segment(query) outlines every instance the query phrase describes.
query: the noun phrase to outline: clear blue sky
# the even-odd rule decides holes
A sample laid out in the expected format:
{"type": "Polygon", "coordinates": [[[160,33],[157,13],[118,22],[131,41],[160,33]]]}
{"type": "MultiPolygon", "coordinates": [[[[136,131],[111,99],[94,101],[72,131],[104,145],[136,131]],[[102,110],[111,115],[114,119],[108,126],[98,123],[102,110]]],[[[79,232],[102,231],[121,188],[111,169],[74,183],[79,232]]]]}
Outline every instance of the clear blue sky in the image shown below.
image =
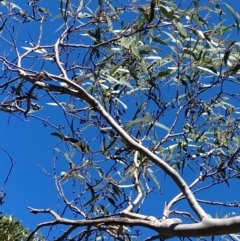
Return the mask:
{"type": "MultiPolygon", "coordinates": [[[[54,210],[58,210],[58,199],[53,179],[47,175],[42,168],[53,174],[53,149],[58,143],[59,139],[50,135],[54,130],[49,127],[44,127],[43,123],[33,118],[26,119],[22,116],[12,116],[0,111],[0,147],[8,151],[15,163],[11,176],[4,191],[6,192],[5,203],[1,208],[5,214],[10,214],[21,220],[25,226],[31,229],[35,227],[39,222],[49,220],[50,216],[40,214],[34,215],[28,211],[27,206],[38,208],[50,208],[54,210]]],[[[147,214],[154,214],[161,216],[164,201],[168,201],[178,193],[178,189],[168,177],[164,182],[168,185],[162,190],[164,195],[157,195],[159,202],[158,210],[156,214],[156,205],[148,205],[142,210],[147,214]]],[[[57,18],[56,20],[47,22],[44,26],[43,39],[43,44],[52,44],[60,32],[52,33],[60,26],[61,20],[57,18]]],[[[51,121],[57,125],[64,123],[64,118],[62,112],[51,106],[45,106],[43,111],[39,115],[43,118],[51,117],[51,121]]],[[[216,202],[220,196],[221,192],[228,192],[229,196],[225,196],[226,201],[239,200],[239,185],[231,185],[231,193],[226,185],[221,185],[221,189],[215,189],[214,196],[216,202]]],[[[1,174],[0,183],[3,183],[10,165],[9,160],[5,153],[0,151],[1,169],[1,174]]],[[[59,2],[55,7],[55,1],[42,0],[37,2],[41,6],[47,7],[54,16],[58,10],[59,2]]],[[[59,158],[58,172],[68,170],[68,162],[63,158],[59,158]]],[[[18,42],[19,46],[26,46],[24,40],[29,37],[26,29],[19,35],[18,42]]],[[[231,0],[226,2],[233,7],[235,11],[240,13],[240,2],[231,0]]],[[[217,212],[221,212],[221,207],[206,206],[207,211],[214,216],[217,212]]],[[[208,198],[212,197],[213,191],[206,191],[203,196],[199,195],[198,198],[208,198]]],[[[23,8],[26,8],[27,1],[13,1],[23,8]]],[[[33,37],[38,30],[34,29],[29,23],[29,31],[33,37]]],[[[236,36],[236,30],[230,38],[239,41],[240,35],[236,36]]],[[[226,22],[234,22],[232,17],[229,13],[226,22]]],[[[194,179],[194,175],[190,174],[187,181],[190,182],[194,179]]],[[[155,202],[157,196],[153,196],[148,202],[155,202]]],[[[125,1],[114,1],[119,5],[120,2],[124,5],[125,1]]],[[[93,9],[98,5],[96,0],[96,6],[92,5],[93,9]]],[[[4,7],[0,5],[0,12],[4,7]]],[[[50,61],[48,68],[52,68],[50,61]]],[[[219,19],[212,19],[217,22],[219,19]]],[[[182,207],[186,207],[183,202],[182,207]]],[[[223,215],[227,212],[223,210],[223,215]]],[[[47,101],[52,102],[49,98],[47,101]]],[[[95,133],[88,133],[89,135],[95,133]]],[[[231,211],[231,209],[226,210],[231,211]]]]}

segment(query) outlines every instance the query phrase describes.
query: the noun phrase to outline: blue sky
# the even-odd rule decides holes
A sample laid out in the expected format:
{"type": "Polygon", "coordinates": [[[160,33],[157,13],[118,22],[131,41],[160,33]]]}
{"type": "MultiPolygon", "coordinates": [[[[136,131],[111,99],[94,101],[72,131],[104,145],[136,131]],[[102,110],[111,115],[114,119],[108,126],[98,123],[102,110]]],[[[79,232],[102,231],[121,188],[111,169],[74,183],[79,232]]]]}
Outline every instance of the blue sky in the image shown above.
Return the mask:
{"type": "MultiPolygon", "coordinates": [[[[4,192],[6,192],[5,203],[1,208],[4,214],[12,215],[21,220],[24,225],[32,229],[40,222],[48,220],[49,216],[43,215],[33,215],[28,211],[27,206],[38,208],[50,208],[54,210],[58,210],[59,200],[53,179],[46,172],[53,173],[53,167],[54,153],[53,148],[58,147],[59,142],[59,138],[49,135],[55,130],[48,126],[46,128],[42,122],[34,118],[27,118],[17,115],[15,116],[0,112],[0,147],[8,151],[14,162],[14,167],[6,186],[4,192]]],[[[143,209],[144,214],[155,214],[161,217],[164,200],[169,200],[178,193],[178,189],[170,179],[166,176],[164,193],[152,195],[147,203],[155,203],[156,197],[159,201],[159,207],[156,212],[156,205],[146,205],[143,209]]],[[[213,192],[216,201],[219,199],[228,201],[239,200],[239,186],[234,182],[229,192],[227,185],[221,185],[221,189],[217,188],[207,191],[203,194],[198,194],[198,198],[202,199],[212,197],[213,192]],[[221,194],[226,191],[229,194],[222,198],[221,194]]],[[[53,33],[62,23],[61,18],[47,22],[44,26],[42,44],[52,44],[60,32],[53,33]]],[[[39,112],[39,116],[44,119],[50,116],[51,122],[57,125],[65,122],[63,113],[56,108],[45,105],[43,111],[39,112]]],[[[2,174],[0,178],[0,183],[3,183],[10,166],[9,160],[6,154],[0,151],[0,159],[2,163],[2,174]]],[[[24,40],[29,37],[28,32],[33,36],[39,31],[29,25],[29,28],[22,31],[17,40],[19,46],[27,46],[24,40]]],[[[58,155],[57,165],[57,172],[59,173],[68,169],[68,164],[66,160],[58,155]]],[[[52,1],[42,0],[38,4],[47,8],[55,15],[59,8],[52,4],[52,1]]],[[[222,207],[209,206],[204,206],[208,212],[214,215],[218,212],[225,216],[226,212],[222,207]]],[[[227,3],[233,7],[235,11],[240,13],[240,4],[236,1],[228,1],[227,3]]],[[[27,4],[19,0],[14,2],[24,9],[27,4]]],[[[239,41],[239,35],[234,30],[231,38],[239,41]]],[[[194,174],[190,172],[187,182],[191,182],[195,178],[194,174]]],[[[92,128],[85,134],[94,137],[95,132],[92,128]]],[[[49,62],[46,67],[47,70],[56,71],[49,62]]],[[[182,202],[177,206],[180,208],[186,208],[186,202],[182,202]]],[[[225,23],[234,21],[230,13],[225,23]]],[[[53,102],[49,97],[45,97],[46,102],[53,102]]],[[[90,5],[93,9],[97,7],[97,0],[95,4],[90,5]]],[[[167,124],[168,120],[167,117],[162,123],[167,124]]],[[[218,21],[218,19],[211,19],[211,21],[218,21]]],[[[0,6],[0,11],[2,11],[3,6],[0,6]]],[[[229,212],[233,209],[226,209],[229,212]]],[[[114,1],[119,5],[119,1],[114,1]]],[[[127,21],[127,17],[123,20],[127,21]]]]}

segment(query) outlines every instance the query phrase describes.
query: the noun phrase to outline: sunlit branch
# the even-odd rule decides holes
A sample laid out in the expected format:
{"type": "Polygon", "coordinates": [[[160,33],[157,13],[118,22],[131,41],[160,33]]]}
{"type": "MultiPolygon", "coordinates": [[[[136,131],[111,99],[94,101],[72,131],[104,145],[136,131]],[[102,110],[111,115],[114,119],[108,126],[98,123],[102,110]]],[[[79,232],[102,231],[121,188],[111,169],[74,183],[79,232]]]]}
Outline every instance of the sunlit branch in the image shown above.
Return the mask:
{"type": "Polygon", "coordinates": [[[197,214],[200,219],[207,217],[207,215],[197,202],[194,196],[188,186],[185,182],[175,170],[171,168],[168,164],[153,153],[150,150],[138,143],[118,125],[115,121],[100,104],[97,100],[86,92],[83,88],[72,81],[66,78],[57,77],[74,89],[60,87],[52,85],[48,85],[42,82],[36,82],[33,76],[28,76],[28,74],[21,70],[18,71],[21,77],[27,80],[34,81],[35,84],[42,88],[50,91],[54,91],[58,90],[62,93],[66,93],[72,95],[70,96],[75,96],[82,99],[92,106],[94,110],[98,111],[106,120],[118,133],[133,149],[138,151],[147,157],[166,172],[174,181],[186,197],[193,211],[197,214]]]}
{"type": "Polygon", "coordinates": [[[123,213],[126,212],[131,212],[136,205],[138,204],[142,197],[142,192],[139,184],[138,173],[139,166],[138,162],[137,158],[138,160],[138,151],[136,151],[134,155],[134,170],[130,172],[134,172],[133,173],[135,188],[137,192],[137,196],[135,200],[129,204],[129,205],[126,209],[122,211],[123,213]]]}
{"type": "Polygon", "coordinates": [[[31,240],[31,239],[36,232],[42,227],[60,224],[67,225],[71,225],[79,227],[88,226],[107,225],[120,225],[135,226],[139,226],[151,228],[156,229],[155,224],[151,222],[153,221],[137,220],[132,220],[125,218],[100,218],[88,220],[72,220],[60,217],[57,213],[52,210],[48,209],[34,209],[30,207],[28,207],[31,212],[35,214],[40,213],[46,213],[50,214],[54,217],[54,221],[45,222],[38,225],[37,226],[30,234],[26,240],[27,241],[31,240]]]}
{"type": "MultiPolygon", "coordinates": [[[[171,212],[171,210],[170,210],[173,205],[180,200],[184,198],[184,197],[183,193],[179,193],[176,197],[173,198],[170,202],[165,205],[164,210],[163,216],[167,218],[168,218],[168,217],[171,212]]],[[[200,182],[201,180],[202,182],[203,177],[201,174],[199,177],[192,182],[189,186],[190,189],[200,182]]]]}

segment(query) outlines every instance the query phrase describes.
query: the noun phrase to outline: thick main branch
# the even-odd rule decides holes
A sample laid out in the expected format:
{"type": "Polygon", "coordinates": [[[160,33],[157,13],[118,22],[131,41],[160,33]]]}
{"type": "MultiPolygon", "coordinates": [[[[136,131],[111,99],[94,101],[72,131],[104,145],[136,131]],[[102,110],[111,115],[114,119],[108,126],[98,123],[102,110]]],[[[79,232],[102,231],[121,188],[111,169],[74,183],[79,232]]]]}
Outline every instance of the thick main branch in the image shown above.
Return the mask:
{"type": "MultiPolygon", "coordinates": [[[[135,140],[124,130],[123,130],[107,112],[103,107],[96,99],[86,92],[83,88],[72,81],[66,78],[55,76],[48,75],[53,79],[57,79],[65,83],[70,87],[74,88],[74,90],[56,86],[52,85],[48,85],[42,82],[37,81],[34,84],[41,88],[46,89],[50,91],[58,89],[62,93],[66,93],[81,99],[85,101],[92,106],[94,110],[98,111],[101,116],[105,118],[108,123],[128,144],[132,149],[137,151],[145,156],[150,160],[157,165],[167,174],[171,177],[180,189],[185,196],[190,206],[200,219],[201,220],[208,216],[198,203],[196,199],[190,189],[186,183],[174,169],[169,166],[166,162],[153,153],[147,148],[140,144],[135,140]]],[[[24,71],[20,70],[20,76],[25,79],[33,82],[33,76],[27,75],[24,71]]]]}
{"type": "Polygon", "coordinates": [[[105,217],[93,219],[85,220],[73,220],[60,217],[57,213],[52,210],[48,209],[34,209],[29,207],[30,211],[35,214],[40,213],[46,213],[50,214],[54,217],[54,221],[45,222],[38,225],[31,233],[27,239],[27,241],[31,240],[31,239],[36,231],[43,227],[60,224],[65,225],[71,225],[77,228],[78,227],[88,226],[89,227],[101,225],[124,225],[134,227],[140,226],[141,227],[145,227],[154,230],[159,233],[159,238],[164,238],[164,239],[176,237],[191,237],[210,236],[221,235],[225,234],[236,233],[240,231],[240,216],[236,217],[216,219],[206,218],[202,221],[198,223],[192,224],[182,224],[181,220],[177,218],[160,220],[146,216],[144,219],[140,214],[139,220],[136,215],[136,217],[131,218],[131,216],[124,218],[105,217]]]}
{"type": "MultiPolygon", "coordinates": [[[[202,222],[194,224],[181,224],[173,226],[166,226],[164,229],[164,233],[165,235],[169,235],[169,237],[176,237],[174,236],[183,237],[192,237],[209,236],[222,235],[227,234],[236,233],[240,232],[240,216],[236,217],[234,217],[217,219],[207,218],[202,221],[202,222]]],[[[163,228],[162,226],[159,228],[159,232],[163,228]]]]}

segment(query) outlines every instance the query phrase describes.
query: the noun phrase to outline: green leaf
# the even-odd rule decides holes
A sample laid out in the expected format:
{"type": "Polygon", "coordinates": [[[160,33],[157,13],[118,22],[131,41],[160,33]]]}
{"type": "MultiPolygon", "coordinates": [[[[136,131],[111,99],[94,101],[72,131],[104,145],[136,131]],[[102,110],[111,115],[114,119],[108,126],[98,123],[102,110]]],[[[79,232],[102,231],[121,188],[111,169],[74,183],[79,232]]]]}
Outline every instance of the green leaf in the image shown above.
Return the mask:
{"type": "Polygon", "coordinates": [[[98,194],[94,196],[82,206],[85,207],[92,203],[97,199],[99,199],[97,198],[101,195],[98,194]]]}
{"type": "Polygon", "coordinates": [[[76,139],[70,138],[69,139],[69,140],[72,145],[73,146],[81,152],[86,153],[90,153],[91,151],[88,144],[85,142],[79,141],[77,140],[76,142],[76,139]]]}
{"type": "Polygon", "coordinates": [[[231,41],[224,55],[224,58],[223,59],[226,66],[228,61],[228,60],[233,46],[235,42],[236,41],[231,41]]]}
{"type": "Polygon", "coordinates": [[[229,234],[229,237],[230,235],[233,239],[234,240],[240,241],[240,235],[238,234],[229,234]]]}
{"type": "Polygon", "coordinates": [[[97,40],[95,44],[97,44],[101,39],[101,29],[98,27],[97,26],[94,36],[96,39],[97,40]]]}
{"type": "Polygon", "coordinates": [[[132,85],[126,81],[122,79],[117,80],[117,79],[107,74],[105,74],[104,77],[106,79],[110,81],[110,82],[114,82],[119,84],[124,85],[130,88],[130,89],[134,89],[132,85]]]}
{"type": "Polygon", "coordinates": [[[231,6],[225,3],[222,4],[229,10],[229,11],[232,15],[235,20],[237,27],[238,32],[239,34],[240,25],[239,27],[238,15],[237,14],[231,6]]]}
{"type": "Polygon", "coordinates": [[[143,122],[148,122],[146,123],[150,122],[150,117],[149,115],[145,115],[144,117],[136,119],[130,122],[126,125],[124,129],[126,130],[124,131],[127,131],[136,124],[143,122]]]}
{"type": "Polygon", "coordinates": [[[152,37],[152,41],[159,43],[163,45],[169,45],[164,41],[162,40],[158,37],[152,37]]]}
{"type": "Polygon", "coordinates": [[[171,130],[170,129],[164,125],[158,122],[155,122],[154,125],[163,129],[167,131],[171,130]]]}
{"type": "Polygon", "coordinates": [[[98,3],[101,8],[102,5],[102,0],[98,0],[98,3]]]}
{"type": "Polygon", "coordinates": [[[162,13],[165,17],[169,17],[170,19],[170,11],[171,11],[168,7],[161,5],[160,4],[160,9],[162,13]]]}
{"type": "Polygon", "coordinates": [[[56,136],[60,138],[62,141],[63,137],[60,133],[54,132],[51,133],[52,136],[56,136]]]}
{"type": "Polygon", "coordinates": [[[196,0],[193,1],[194,7],[196,10],[198,6],[198,1],[196,0]]]}
{"type": "Polygon", "coordinates": [[[117,194],[118,197],[121,198],[120,192],[117,186],[116,185],[112,185],[112,188],[115,194],[117,194]]]}
{"type": "Polygon", "coordinates": [[[73,167],[75,166],[72,160],[69,156],[67,152],[64,152],[62,153],[65,158],[66,158],[69,163],[71,167],[71,168],[75,168],[73,167]]]}
{"type": "Polygon", "coordinates": [[[126,104],[121,101],[121,100],[117,98],[113,99],[115,100],[122,105],[124,109],[127,109],[128,108],[126,104]]]}
{"type": "Polygon", "coordinates": [[[150,6],[150,12],[148,18],[148,23],[152,23],[150,22],[152,21],[154,17],[154,14],[155,10],[154,12],[156,4],[156,0],[152,0],[150,6]]]}
{"type": "Polygon", "coordinates": [[[219,76],[219,73],[217,72],[212,72],[214,71],[210,69],[205,67],[197,66],[197,68],[204,71],[214,75],[217,76],[219,76]]]}
{"type": "Polygon", "coordinates": [[[106,206],[104,206],[101,204],[99,204],[104,214],[105,215],[109,215],[109,213],[105,207],[106,206]]]}
{"type": "Polygon", "coordinates": [[[180,21],[179,23],[178,21],[177,25],[176,25],[179,32],[182,37],[185,38],[187,37],[187,33],[185,28],[180,21]]]}
{"type": "Polygon", "coordinates": [[[85,179],[82,175],[74,173],[75,174],[70,175],[70,177],[77,180],[81,182],[83,182],[85,179]]]}
{"type": "Polygon", "coordinates": [[[63,6],[63,0],[60,0],[60,9],[61,15],[64,19],[66,16],[65,15],[67,14],[64,15],[65,12],[63,6]]]}
{"type": "Polygon", "coordinates": [[[118,187],[123,188],[131,188],[135,186],[135,184],[130,184],[128,185],[118,185],[118,187]]]}
{"type": "Polygon", "coordinates": [[[92,199],[95,195],[94,189],[93,188],[90,184],[86,183],[86,184],[90,190],[92,197],[92,199]]]}
{"type": "Polygon", "coordinates": [[[116,134],[112,129],[112,127],[107,127],[103,128],[98,128],[100,129],[102,133],[107,133],[110,137],[114,137],[116,134]]]}
{"type": "Polygon", "coordinates": [[[0,27],[0,32],[1,34],[4,27],[7,20],[7,18],[2,24],[0,27]]]}
{"type": "Polygon", "coordinates": [[[115,201],[111,198],[107,197],[107,198],[111,204],[115,207],[116,207],[115,201]]]}
{"type": "Polygon", "coordinates": [[[72,160],[69,156],[67,152],[64,152],[58,149],[59,148],[54,148],[54,150],[60,153],[62,154],[60,155],[63,155],[69,163],[69,164],[71,168],[71,169],[75,167],[75,165],[72,160]]]}
{"type": "Polygon", "coordinates": [[[92,18],[92,14],[80,12],[77,16],[79,16],[77,17],[81,19],[82,18],[92,18]]]}
{"type": "Polygon", "coordinates": [[[147,172],[153,180],[155,183],[158,189],[160,190],[160,182],[159,181],[152,170],[149,168],[147,168],[147,172]]]}
{"type": "Polygon", "coordinates": [[[11,2],[10,3],[12,9],[17,8],[19,10],[20,10],[21,13],[23,13],[25,12],[21,9],[23,8],[21,8],[17,5],[11,2]]]}
{"type": "Polygon", "coordinates": [[[40,8],[39,6],[38,11],[43,13],[47,15],[50,15],[50,13],[48,9],[41,7],[40,8]]]}

